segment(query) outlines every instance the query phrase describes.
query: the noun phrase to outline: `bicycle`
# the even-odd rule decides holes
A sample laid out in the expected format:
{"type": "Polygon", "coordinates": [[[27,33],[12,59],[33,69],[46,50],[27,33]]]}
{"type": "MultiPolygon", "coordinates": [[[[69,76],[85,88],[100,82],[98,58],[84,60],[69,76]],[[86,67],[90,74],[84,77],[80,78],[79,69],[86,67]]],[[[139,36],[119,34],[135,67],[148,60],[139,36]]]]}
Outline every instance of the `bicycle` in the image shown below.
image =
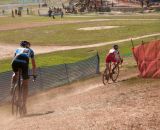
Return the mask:
{"type": "Polygon", "coordinates": [[[115,63],[112,62],[108,63],[108,68],[107,65],[102,76],[102,81],[104,85],[107,85],[105,84],[109,82],[109,78],[110,79],[114,82],[116,82],[116,81],[119,75],[119,63],[115,63]]]}
{"type": "MultiPolygon", "coordinates": [[[[26,112],[26,109],[24,105],[25,105],[23,102],[23,92],[24,90],[22,86],[21,77],[21,69],[19,69],[18,72],[18,78],[17,82],[14,86],[13,90],[11,104],[12,102],[12,114],[13,116],[16,112],[16,116],[18,115],[18,111],[19,113],[20,117],[24,116],[26,112]]],[[[28,76],[33,76],[35,82],[36,78],[35,75],[30,75],[28,76]]]]}

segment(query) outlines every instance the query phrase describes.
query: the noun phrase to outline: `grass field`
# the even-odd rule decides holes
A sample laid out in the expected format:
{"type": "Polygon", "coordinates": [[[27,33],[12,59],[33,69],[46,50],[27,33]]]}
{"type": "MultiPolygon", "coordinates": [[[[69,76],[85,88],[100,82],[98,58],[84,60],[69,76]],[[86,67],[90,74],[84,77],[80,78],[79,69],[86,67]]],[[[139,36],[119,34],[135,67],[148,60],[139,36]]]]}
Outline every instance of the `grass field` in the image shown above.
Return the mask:
{"type": "Polygon", "coordinates": [[[65,18],[61,19],[60,16],[54,16],[57,18],[53,20],[52,18],[48,18],[47,16],[45,17],[41,16],[43,17],[28,15],[30,16],[26,15],[23,17],[14,17],[16,18],[8,17],[1,17],[0,20],[0,25],[14,24],[25,23],[25,24],[35,22],[39,22],[58,21],[75,20],[75,21],[78,20],[78,21],[81,20],[85,20],[102,19],[160,19],[160,15],[155,14],[151,15],[125,15],[121,16],[117,15],[116,16],[112,15],[107,15],[105,16],[93,14],[94,15],[64,15],[64,17],[65,18]]]}
{"type": "MultiPolygon", "coordinates": [[[[125,19],[123,18],[130,19],[160,19],[160,16],[156,14],[157,15],[153,15],[119,16],[97,16],[93,15],[93,17],[67,17],[63,19],[58,18],[54,21],[64,21],[68,20],[77,21],[75,20],[88,21],[84,23],[65,24],[61,25],[53,25],[51,26],[22,29],[6,31],[1,31],[0,34],[1,43],[13,44],[17,44],[21,40],[29,40],[34,45],[80,45],[91,44],[95,43],[113,41],[133,37],[159,32],[160,26],[160,20],[142,20],[138,21],[134,20],[114,20],[117,19],[125,19]],[[95,26],[124,26],[122,27],[108,30],[86,31],[88,32],[76,30],[79,28],[86,27],[93,27],[95,26]],[[114,19],[110,21],[92,22],[87,20],[93,20],[94,19],[114,19]]],[[[71,63],[88,58],[88,57],[93,56],[97,51],[100,55],[101,67],[105,66],[104,65],[104,61],[105,55],[108,50],[113,45],[107,45],[109,46],[104,46],[96,48],[80,49],[67,51],[63,51],[45,54],[37,55],[36,56],[37,65],[38,67],[55,65],[60,64],[67,63],[71,63]]],[[[0,18],[0,26],[4,26],[8,24],[12,24],[23,23],[30,24],[34,22],[45,22],[53,20],[46,17],[34,17],[27,17],[17,18],[13,19],[8,17],[0,18]]],[[[121,51],[123,56],[131,56],[131,42],[126,42],[120,44],[121,51]]],[[[10,70],[11,70],[10,62],[11,64],[11,59],[4,60],[0,60],[0,72],[4,72],[10,70]]],[[[138,40],[134,41],[135,45],[141,43],[141,40],[148,41],[155,39],[155,38],[160,39],[160,35],[156,37],[152,37],[138,40]]],[[[132,63],[131,65],[127,65],[127,67],[133,67],[132,63]]]]}
{"type": "Polygon", "coordinates": [[[61,17],[56,17],[56,18],[54,21],[52,18],[48,18],[47,16],[45,17],[41,16],[43,17],[36,16],[32,16],[28,15],[30,16],[18,17],[13,18],[11,17],[1,17],[0,20],[0,26],[6,25],[8,24],[13,25],[22,23],[25,24],[30,24],[36,22],[49,22],[53,21],[51,22],[58,21],[59,21],[76,20],[74,21],[78,20],[82,20],[95,19],[95,17],[88,18],[86,17],[81,18],[67,17],[63,19],[59,18],[61,17]]]}
{"type": "MultiPolygon", "coordinates": [[[[98,52],[100,56],[100,63],[101,69],[104,68],[104,61],[106,53],[112,46],[113,45],[106,45],[108,46],[104,46],[96,48],[78,49],[74,50],[62,51],[50,53],[44,54],[36,55],[36,60],[38,68],[39,67],[50,66],[59,64],[70,63],[77,62],[77,61],[85,59],[94,55],[98,52]]],[[[130,68],[135,67],[134,64],[135,63],[133,58],[131,58],[132,54],[132,47],[131,42],[124,42],[124,43],[119,44],[120,48],[121,55],[126,59],[124,60],[130,63],[124,66],[125,67],[130,68]]],[[[5,60],[0,60],[0,72],[4,72],[10,70],[11,70],[11,59],[7,59],[5,60]]],[[[141,42],[142,40],[146,42],[152,40],[154,40],[155,37],[149,37],[151,38],[147,38],[134,41],[134,45],[141,44],[141,42]]],[[[157,39],[160,39],[160,36],[158,36],[157,39]]]]}
{"type": "Polygon", "coordinates": [[[0,34],[0,38],[2,43],[9,43],[9,44],[13,43],[13,44],[17,43],[21,40],[25,39],[31,41],[33,45],[79,45],[92,44],[102,42],[106,42],[111,41],[133,37],[149,34],[155,33],[159,32],[160,26],[160,21],[156,20],[157,21],[149,21],[145,20],[139,21],[137,22],[136,20],[130,21],[122,20],[118,21],[114,20],[113,21],[97,22],[91,22],[81,23],[71,24],[55,25],[43,27],[39,27],[33,28],[15,30],[1,31],[0,34]],[[83,27],[93,27],[95,26],[122,26],[114,29],[102,30],[88,31],[84,31],[76,30],[83,27]]]}

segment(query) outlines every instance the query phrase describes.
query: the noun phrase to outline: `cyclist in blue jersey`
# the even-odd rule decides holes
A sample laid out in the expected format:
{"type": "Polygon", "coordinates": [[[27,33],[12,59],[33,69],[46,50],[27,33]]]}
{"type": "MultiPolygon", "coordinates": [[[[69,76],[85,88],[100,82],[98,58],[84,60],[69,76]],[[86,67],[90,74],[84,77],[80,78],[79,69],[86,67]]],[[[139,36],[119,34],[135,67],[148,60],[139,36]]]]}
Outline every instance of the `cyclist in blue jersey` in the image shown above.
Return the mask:
{"type": "Polygon", "coordinates": [[[22,77],[23,81],[22,79],[22,84],[24,92],[23,97],[24,95],[23,99],[25,111],[27,112],[26,108],[26,104],[28,93],[28,87],[29,77],[28,73],[29,65],[29,59],[31,59],[32,67],[32,74],[36,76],[36,65],[34,57],[34,52],[30,47],[30,42],[26,41],[21,41],[20,44],[21,47],[17,49],[16,49],[12,63],[12,69],[14,73],[13,72],[11,83],[11,94],[13,93],[13,89],[16,82],[17,82],[18,76],[18,72],[19,68],[21,69],[22,77]]]}

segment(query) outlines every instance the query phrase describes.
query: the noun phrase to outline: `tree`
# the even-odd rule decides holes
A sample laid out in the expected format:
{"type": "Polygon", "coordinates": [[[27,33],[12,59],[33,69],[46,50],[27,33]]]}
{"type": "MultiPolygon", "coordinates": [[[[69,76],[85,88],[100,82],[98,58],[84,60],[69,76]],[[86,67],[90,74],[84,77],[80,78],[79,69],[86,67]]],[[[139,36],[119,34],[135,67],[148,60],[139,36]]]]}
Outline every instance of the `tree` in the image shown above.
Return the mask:
{"type": "Polygon", "coordinates": [[[89,7],[91,0],[78,0],[78,2],[76,4],[77,7],[80,7],[81,10],[88,9],[89,9],[89,7]]]}

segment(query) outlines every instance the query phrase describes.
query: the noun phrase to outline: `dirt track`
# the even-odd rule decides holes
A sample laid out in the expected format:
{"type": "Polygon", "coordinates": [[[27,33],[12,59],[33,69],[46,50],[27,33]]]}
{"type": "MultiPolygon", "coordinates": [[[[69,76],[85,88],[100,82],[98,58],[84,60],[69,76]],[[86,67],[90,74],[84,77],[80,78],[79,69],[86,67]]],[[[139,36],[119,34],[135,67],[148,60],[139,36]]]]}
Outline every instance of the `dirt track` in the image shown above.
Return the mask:
{"type": "MultiPolygon", "coordinates": [[[[5,130],[159,130],[160,128],[160,80],[142,79],[135,78],[131,79],[128,79],[136,74],[135,70],[132,71],[122,72],[120,77],[120,81],[116,83],[112,83],[105,86],[102,85],[101,81],[101,77],[97,77],[86,81],[77,82],[63,87],[52,89],[48,91],[40,93],[30,97],[28,101],[28,115],[23,118],[18,118],[11,116],[10,111],[10,106],[6,105],[0,106],[0,129],[5,130]]],[[[47,49],[50,48],[53,52],[53,48],[49,47],[46,47],[46,51],[51,51],[47,49]]],[[[99,45],[106,45],[106,43],[102,43],[99,45]]],[[[9,52],[7,56],[11,56],[9,52]]],[[[89,46],[93,47],[93,45],[87,45],[89,46]]],[[[96,43],[95,46],[99,46],[96,43]]],[[[63,49],[67,49],[64,46],[63,49]]],[[[5,47],[5,49],[10,47],[5,47]]],[[[4,50],[4,52],[9,50],[4,50]]]]}
{"type": "Polygon", "coordinates": [[[26,23],[24,24],[25,23],[12,24],[8,24],[4,26],[5,25],[1,25],[0,27],[0,31],[9,30],[20,29],[31,28],[36,27],[40,27],[52,25],[63,24],[76,23],[83,22],[85,21],[80,21],[76,20],[78,21],[55,21],[41,22],[26,23]]]}
{"type": "Polygon", "coordinates": [[[136,72],[125,72],[121,74],[121,78],[119,82],[110,84],[105,86],[102,85],[100,77],[81,82],[77,82],[63,87],[53,89],[36,95],[29,98],[28,107],[28,116],[21,118],[15,118],[10,115],[9,112],[8,106],[0,107],[1,120],[0,125],[0,129],[11,130],[21,130],[19,129],[28,130],[80,130],[144,130],[160,130],[160,85],[159,87],[160,80],[148,80],[135,78],[127,80],[124,80],[129,76],[133,76],[136,72]],[[128,75],[127,77],[124,75],[128,75]],[[123,82],[121,82],[123,78],[123,82]]]}

